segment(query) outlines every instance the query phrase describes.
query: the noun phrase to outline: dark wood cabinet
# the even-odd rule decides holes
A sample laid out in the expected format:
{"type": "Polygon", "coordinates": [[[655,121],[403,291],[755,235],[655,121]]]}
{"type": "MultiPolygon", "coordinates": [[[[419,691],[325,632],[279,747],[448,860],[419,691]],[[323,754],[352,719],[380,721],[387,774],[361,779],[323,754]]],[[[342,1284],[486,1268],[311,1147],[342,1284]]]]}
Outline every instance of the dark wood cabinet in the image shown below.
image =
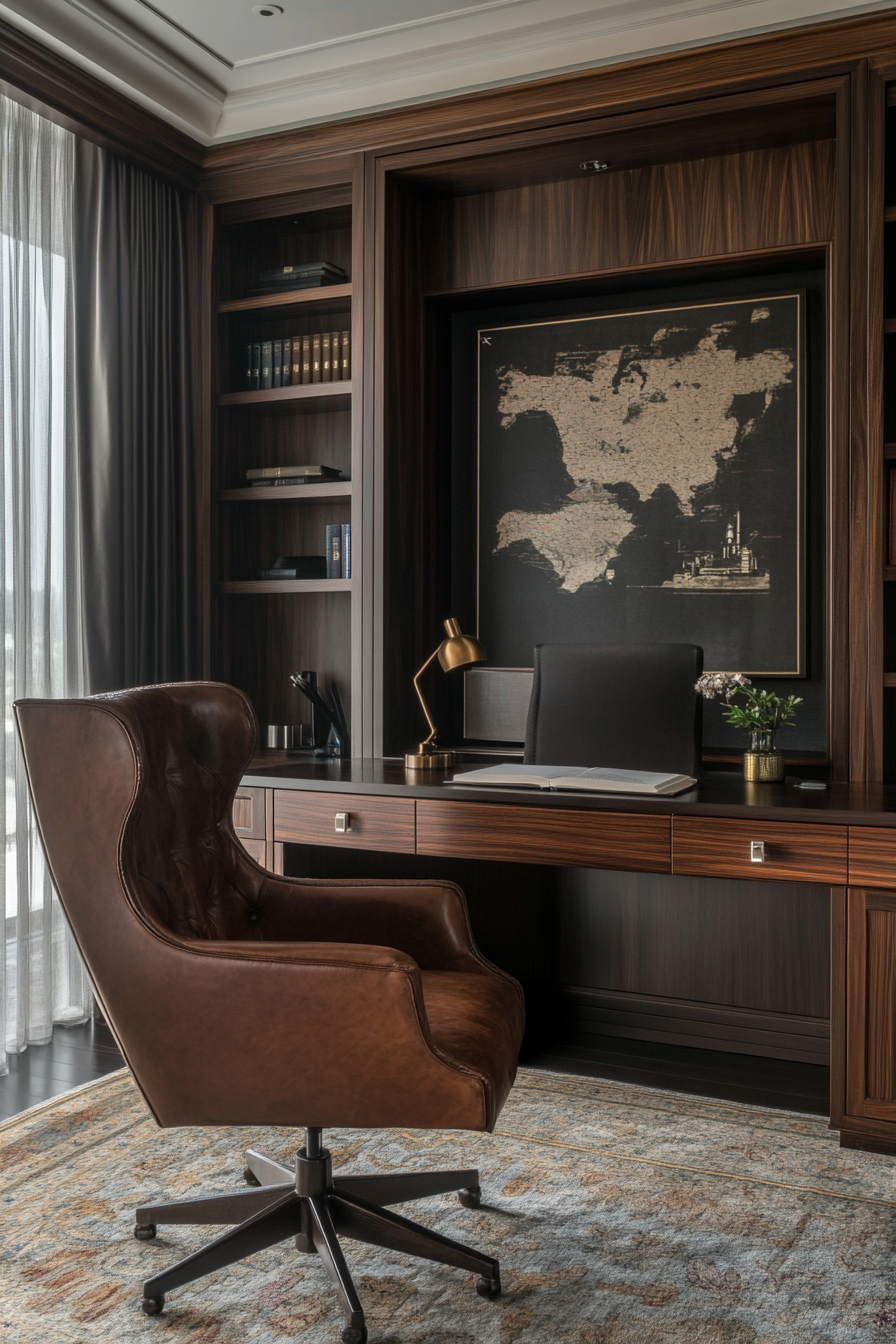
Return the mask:
{"type": "Polygon", "coordinates": [[[818,826],[765,820],[747,821],[734,819],[678,818],[673,823],[672,864],[674,873],[742,879],[842,883],[847,880],[847,828],[843,826],[818,826]]]}

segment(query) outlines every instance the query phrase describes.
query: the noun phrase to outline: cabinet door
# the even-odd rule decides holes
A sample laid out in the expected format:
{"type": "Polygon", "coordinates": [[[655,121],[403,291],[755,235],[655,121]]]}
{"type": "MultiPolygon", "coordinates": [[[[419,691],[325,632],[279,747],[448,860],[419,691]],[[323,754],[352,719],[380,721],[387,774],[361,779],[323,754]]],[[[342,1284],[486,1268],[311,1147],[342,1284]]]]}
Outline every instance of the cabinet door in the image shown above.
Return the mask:
{"type": "MultiPolygon", "coordinates": [[[[847,997],[846,1048],[846,1108],[848,1115],[871,1121],[892,1122],[892,1136],[896,1140],[896,891],[849,889],[847,902],[846,979],[847,997]]],[[[886,1131],[876,1124],[872,1129],[879,1134],[886,1131]]]]}

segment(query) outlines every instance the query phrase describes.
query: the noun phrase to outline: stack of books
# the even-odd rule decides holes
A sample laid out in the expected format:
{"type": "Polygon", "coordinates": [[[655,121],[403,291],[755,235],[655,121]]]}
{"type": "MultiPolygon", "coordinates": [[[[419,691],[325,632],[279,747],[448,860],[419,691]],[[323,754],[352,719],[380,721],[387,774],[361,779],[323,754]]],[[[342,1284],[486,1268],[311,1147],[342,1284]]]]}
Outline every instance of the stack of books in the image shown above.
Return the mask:
{"type": "Polygon", "coordinates": [[[320,464],[293,464],[285,466],[264,467],[250,469],[245,473],[251,488],[271,488],[316,483],[342,478],[341,470],[320,464]]]}
{"type": "Polygon", "coordinates": [[[251,296],[261,296],[293,290],[347,283],[348,278],[346,270],[332,263],[324,261],[287,265],[270,270],[265,270],[259,273],[258,284],[249,291],[251,296]]]}
{"type": "Polygon", "coordinates": [[[294,385],[348,380],[351,376],[350,331],[346,330],[278,340],[249,343],[246,348],[246,390],[259,390],[294,385]]]}

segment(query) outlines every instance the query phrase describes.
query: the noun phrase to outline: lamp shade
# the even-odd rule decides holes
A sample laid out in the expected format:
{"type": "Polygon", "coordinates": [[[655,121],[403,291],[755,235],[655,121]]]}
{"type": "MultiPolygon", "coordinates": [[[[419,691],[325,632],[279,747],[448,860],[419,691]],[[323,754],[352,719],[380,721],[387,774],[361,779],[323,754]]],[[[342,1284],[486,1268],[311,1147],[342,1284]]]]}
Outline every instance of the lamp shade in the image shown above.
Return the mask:
{"type": "Polygon", "coordinates": [[[439,647],[437,654],[440,665],[447,672],[485,661],[487,656],[482,644],[473,637],[462,634],[459,622],[453,618],[449,618],[444,621],[447,637],[439,647]]]}

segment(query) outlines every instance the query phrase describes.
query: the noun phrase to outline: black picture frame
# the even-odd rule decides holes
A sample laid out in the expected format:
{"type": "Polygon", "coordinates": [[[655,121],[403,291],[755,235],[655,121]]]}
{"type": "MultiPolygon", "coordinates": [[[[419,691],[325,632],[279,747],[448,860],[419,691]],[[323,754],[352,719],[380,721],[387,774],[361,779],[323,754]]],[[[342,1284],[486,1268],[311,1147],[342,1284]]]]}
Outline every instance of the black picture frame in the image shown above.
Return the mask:
{"type": "Polygon", "coordinates": [[[555,314],[475,323],[474,626],[496,666],[529,666],[534,643],[587,641],[617,643],[663,640],[697,643],[705,649],[707,670],[736,670],[768,679],[806,677],[806,294],[802,288],[745,290],[742,283],[729,295],[572,313],[558,305],[555,314]]]}

